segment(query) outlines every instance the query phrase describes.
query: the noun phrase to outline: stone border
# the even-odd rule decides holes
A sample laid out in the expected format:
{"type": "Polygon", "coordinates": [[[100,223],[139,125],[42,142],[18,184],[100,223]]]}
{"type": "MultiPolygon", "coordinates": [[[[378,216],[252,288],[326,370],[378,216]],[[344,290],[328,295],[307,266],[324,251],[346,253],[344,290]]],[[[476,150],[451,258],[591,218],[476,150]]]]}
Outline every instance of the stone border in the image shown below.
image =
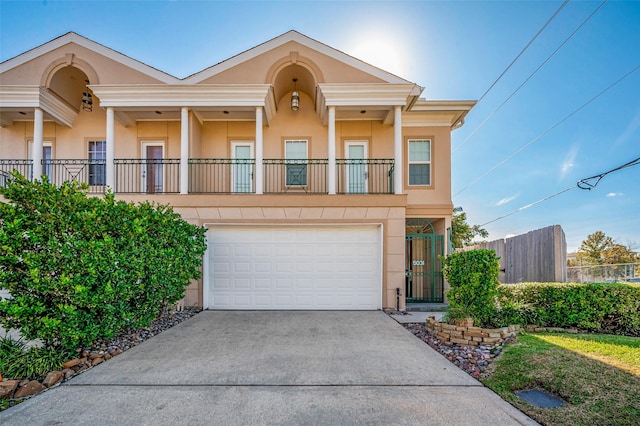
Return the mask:
{"type": "Polygon", "coordinates": [[[499,344],[501,341],[511,337],[516,337],[521,328],[519,325],[515,325],[493,329],[470,326],[461,326],[438,322],[432,315],[426,319],[425,328],[433,335],[446,344],[455,344],[472,346],[485,345],[492,345],[499,344]]]}

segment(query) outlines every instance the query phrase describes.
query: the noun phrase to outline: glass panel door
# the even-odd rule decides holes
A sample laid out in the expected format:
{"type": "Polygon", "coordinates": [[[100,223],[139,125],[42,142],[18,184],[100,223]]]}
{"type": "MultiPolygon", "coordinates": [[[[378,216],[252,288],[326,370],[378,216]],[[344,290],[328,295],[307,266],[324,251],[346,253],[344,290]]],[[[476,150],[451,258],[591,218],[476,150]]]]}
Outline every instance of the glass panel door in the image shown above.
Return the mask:
{"type": "Polygon", "coordinates": [[[233,142],[232,145],[233,162],[232,167],[232,192],[239,193],[249,193],[253,192],[253,143],[247,143],[233,142]]]}
{"type": "Polygon", "coordinates": [[[308,155],[307,140],[287,140],[285,143],[286,175],[285,180],[287,186],[307,186],[307,173],[308,155]]]}
{"type": "Polygon", "coordinates": [[[345,171],[346,175],[347,193],[368,193],[368,179],[367,156],[367,142],[361,141],[363,142],[346,142],[346,156],[347,162],[345,171]]]}

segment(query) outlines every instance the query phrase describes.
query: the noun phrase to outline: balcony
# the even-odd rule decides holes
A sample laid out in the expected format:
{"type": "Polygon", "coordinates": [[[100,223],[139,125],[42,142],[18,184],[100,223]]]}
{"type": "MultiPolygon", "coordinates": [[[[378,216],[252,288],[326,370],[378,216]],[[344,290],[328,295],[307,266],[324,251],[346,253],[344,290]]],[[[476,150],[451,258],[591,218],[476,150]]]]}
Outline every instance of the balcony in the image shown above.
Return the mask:
{"type": "MultiPolygon", "coordinates": [[[[219,159],[194,158],[188,160],[188,194],[251,194],[256,192],[256,164],[254,159],[219,159]]],[[[114,159],[114,193],[131,194],[165,194],[180,193],[180,159],[114,159]]],[[[278,159],[263,159],[263,194],[327,194],[329,186],[329,159],[290,160],[278,159]]],[[[337,159],[335,166],[336,192],[340,194],[393,194],[394,159],[337,159]]],[[[103,193],[106,189],[106,162],[102,160],[74,159],[42,160],[43,170],[51,182],[57,185],[74,180],[88,184],[90,193],[103,193]]],[[[12,171],[16,170],[26,176],[31,177],[33,172],[32,160],[0,159],[0,185],[4,187],[12,171]]]]}

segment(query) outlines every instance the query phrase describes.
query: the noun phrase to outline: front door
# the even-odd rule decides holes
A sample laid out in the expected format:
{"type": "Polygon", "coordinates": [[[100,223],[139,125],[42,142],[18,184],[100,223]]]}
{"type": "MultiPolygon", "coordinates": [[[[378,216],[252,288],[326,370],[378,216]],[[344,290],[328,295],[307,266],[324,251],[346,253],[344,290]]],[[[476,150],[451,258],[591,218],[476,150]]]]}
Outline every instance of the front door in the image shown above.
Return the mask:
{"type": "Polygon", "coordinates": [[[252,142],[232,142],[232,166],[231,177],[232,192],[239,193],[249,193],[253,192],[253,166],[254,147],[252,142]]]}
{"type": "Polygon", "coordinates": [[[421,219],[409,219],[407,223],[406,246],[406,302],[420,302],[443,303],[444,280],[442,270],[442,263],[439,257],[444,255],[444,235],[433,234],[433,228],[429,222],[421,219]]]}
{"type": "Polygon", "coordinates": [[[345,179],[348,193],[364,193],[368,192],[368,169],[367,165],[368,151],[368,143],[365,141],[349,141],[345,143],[345,156],[346,160],[345,179]]]}
{"type": "Polygon", "coordinates": [[[164,145],[159,143],[143,143],[142,148],[142,157],[141,174],[142,192],[151,194],[164,192],[164,176],[163,169],[164,145]]]}

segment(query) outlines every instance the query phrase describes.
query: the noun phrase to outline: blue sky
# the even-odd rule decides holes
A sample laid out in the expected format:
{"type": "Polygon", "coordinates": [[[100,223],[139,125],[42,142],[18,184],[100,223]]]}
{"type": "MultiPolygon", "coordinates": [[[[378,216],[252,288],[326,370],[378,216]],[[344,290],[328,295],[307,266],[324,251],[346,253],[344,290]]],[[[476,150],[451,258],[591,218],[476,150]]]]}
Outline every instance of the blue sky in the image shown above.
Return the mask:
{"type": "MultiPolygon", "coordinates": [[[[620,243],[640,249],[640,165],[607,175],[592,191],[574,189],[500,220],[491,221],[575,185],[577,180],[598,174],[640,157],[640,1],[609,1],[599,8],[601,2],[570,0],[468,116],[464,127],[452,133],[453,202],[467,213],[469,224],[486,224],[492,240],[556,224],[564,227],[569,251],[575,251],[587,235],[601,229],[620,243]]],[[[190,75],[292,29],[425,87],[423,94],[427,99],[479,99],[564,2],[560,1],[184,1],[0,1],[0,61],[4,61],[71,30],[179,78],[190,75]]]]}

